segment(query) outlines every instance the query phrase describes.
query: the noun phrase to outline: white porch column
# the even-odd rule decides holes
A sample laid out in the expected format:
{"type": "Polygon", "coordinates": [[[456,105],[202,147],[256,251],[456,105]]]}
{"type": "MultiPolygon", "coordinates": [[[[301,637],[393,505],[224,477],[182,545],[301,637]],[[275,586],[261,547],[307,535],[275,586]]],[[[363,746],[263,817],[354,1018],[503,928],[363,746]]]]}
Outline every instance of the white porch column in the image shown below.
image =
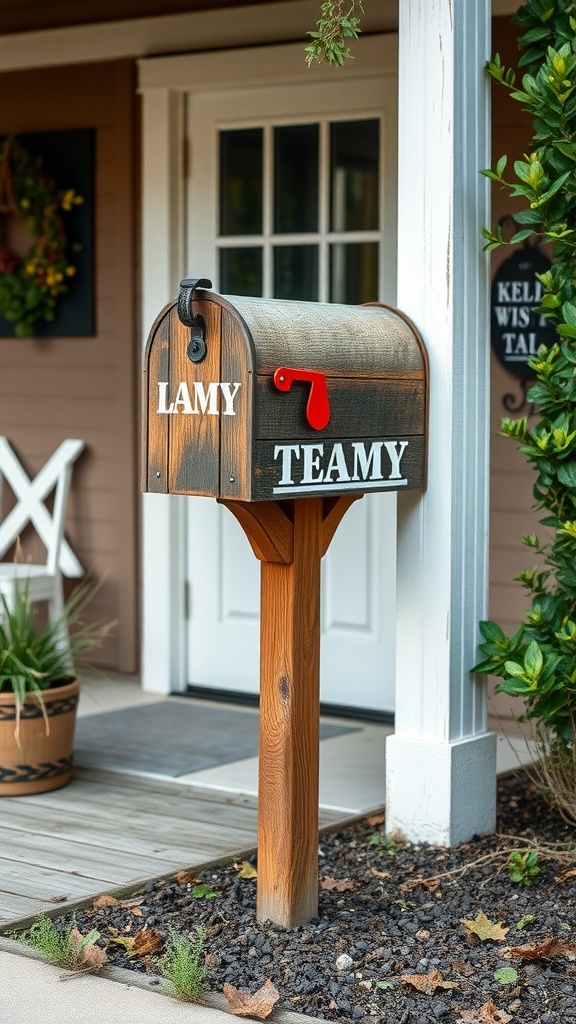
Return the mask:
{"type": "Polygon", "coordinates": [[[477,622],[486,615],[487,600],[489,327],[488,322],[488,263],[482,252],[481,227],[489,223],[489,188],[479,169],[489,165],[489,97],[483,68],[490,50],[490,0],[399,0],[399,202],[398,306],[406,311],[423,333],[430,360],[429,482],[426,494],[399,495],[398,604],[396,731],[387,744],[387,831],[400,830],[409,840],[450,846],[495,827],[495,735],[486,732],[485,686],[468,673],[476,658],[477,622]]]}
{"type": "MultiPolygon", "coordinates": [[[[184,237],[182,183],[182,153],[184,130],[182,93],[165,88],[143,89],[142,231],[143,273],[142,317],[144,345],[151,326],[165,304],[178,293],[179,280],[182,276],[184,237]]],[[[181,554],[185,550],[183,541],[185,498],[144,493],[142,512],[142,685],[145,690],[164,693],[181,687],[184,677],[184,604],[185,566],[181,554]]]]}

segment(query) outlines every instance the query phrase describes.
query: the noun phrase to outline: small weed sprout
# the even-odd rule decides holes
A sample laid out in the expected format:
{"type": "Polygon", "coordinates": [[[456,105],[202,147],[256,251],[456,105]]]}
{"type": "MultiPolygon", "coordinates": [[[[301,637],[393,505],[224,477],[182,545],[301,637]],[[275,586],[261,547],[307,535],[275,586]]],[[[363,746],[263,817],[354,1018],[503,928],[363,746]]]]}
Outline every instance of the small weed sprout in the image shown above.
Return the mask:
{"type": "Polygon", "coordinates": [[[184,1001],[193,1002],[201,1002],[204,995],[209,989],[205,980],[207,971],[203,963],[204,952],[205,930],[197,926],[195,937],[186,937],[177,933],[174,929],[170,927],[170,937],[165,954],[155,965],[164,979],[164,987],[169,994],[184,1001]]]}
{"type": "Polygon", "coordinates": [[[103,950],[93,948],[100,937],[99,931],[93,930],[86,935],[80,935],[74,924],[58,929],[46,915],[40,915],[37,920],[27,932],[10,933],[10,937],[36,950],[55,966],[71,970],[98,971],[108,959],[103,950]]]}
{"type": "Polygon", "coordinates": [[[374,847],[378,855],[381,856],[385,854],[389,856],[396,856],[400,849],[399,844],[391,837],[385,835],[381,832],[375,832],[370,838],[368,842],[368,847],[374,847]]]}
{"type": "Polygon", "coordinates": [[[518,851],[514,851],[509,856],[507,864],[509,873],[509,877],[512,882],[518,883],[527,886],[531,885],[534,878],[541,873],[541,869],[538,865],[538,855],[537,851],[530,851],[522,853],[518,851]]]}
{"type": "Polygon", "coordinates": [[[402,898],[394,901],[400,908],[403,912],[407,912],[414,908],[415,905],[413,901],[408,900],[404,898],[402,898]]]}

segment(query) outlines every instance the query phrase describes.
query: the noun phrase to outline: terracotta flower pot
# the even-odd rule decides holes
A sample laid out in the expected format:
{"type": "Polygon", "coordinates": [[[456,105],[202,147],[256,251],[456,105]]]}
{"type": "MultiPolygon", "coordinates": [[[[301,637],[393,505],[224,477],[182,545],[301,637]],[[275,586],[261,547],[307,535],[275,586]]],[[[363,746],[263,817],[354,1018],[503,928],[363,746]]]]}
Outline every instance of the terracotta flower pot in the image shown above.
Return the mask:
{"type": "Polygon", "coordinates": [[[0,693],[0,796],[17,796],[44,792],[62,787],[70,781],[74,735],[80,681],[77,677],[68,683],[43,691],[43,699],[49,723],[49,731],[47,735],[45,721],[37,701],[31,694],[27,695],[20,717],[19,746],[15,736],[16,711],[13,693],[0,693]]]}

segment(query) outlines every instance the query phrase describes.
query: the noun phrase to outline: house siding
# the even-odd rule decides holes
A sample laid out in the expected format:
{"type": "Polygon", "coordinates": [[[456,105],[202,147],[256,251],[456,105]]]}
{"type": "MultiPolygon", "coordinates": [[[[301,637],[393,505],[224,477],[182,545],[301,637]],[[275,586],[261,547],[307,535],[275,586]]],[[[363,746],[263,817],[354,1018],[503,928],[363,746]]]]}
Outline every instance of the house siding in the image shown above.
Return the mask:
{"type": "MultiPolygon", "coordinates": [[[[0,433],[6,435],[29,473],[34,476],[63,439],[78,436],[87,446],[74,467],[66,524],[67,537],[86,570],[101,584],[89,611],[94,620],[117,618],[120,624],[93,659],[96,663],[129,673],[138,668],[138,634],[137,523],[138,507],[135,380],[139,347],[135,318],[135,107],[134,65],[130,60],[1,74],[0,87],[11,103],[4,103],[0,117],[0,134],[83,128],[95,129],[95,172],[94,221],[96,334],[90,338],[0,339],[0,433]]],[[[24,535],[25,556],[35,553],[34,537],[24,535]]]]}

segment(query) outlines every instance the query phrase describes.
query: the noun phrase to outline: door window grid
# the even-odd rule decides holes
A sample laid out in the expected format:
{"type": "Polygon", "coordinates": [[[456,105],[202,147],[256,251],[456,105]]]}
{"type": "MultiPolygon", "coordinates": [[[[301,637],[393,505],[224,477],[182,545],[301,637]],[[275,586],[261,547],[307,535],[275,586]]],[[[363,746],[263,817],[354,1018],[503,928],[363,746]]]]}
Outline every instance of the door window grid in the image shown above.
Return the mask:
{"type": "MultiPolygon", "coordinates": [[[[348,122],[371,120],[379,122],[378,179],[379,228],[373,230],[329,231],[331,194],[330,183],[331,164],[330,143],[330,126],[339,120],[332,118],[317,118],[312,121],[272,121],[225,127],[221,126],[217,135],[243,128],[261,128],[263,132],[263,234],[235,235],[216,234],[217,265],[221,266],[220,251],[228,249],[259,249],[262,254],[262,297],[275,297],[274,288],[274,250],[282,246],[318,246],[318,301],[331,302],[330,285],[331,267],[343,263],[335,247],[339,245],[371,243],[378,247],[377,294],[382,290],[384,248],[382,244],[384,208],[383,181],[383,132],[382,117],[371,114],[346,115],[342,120],[348,122]],[[319,181],[318,232],[278,233],[273,231],[274,202],[274,128],[294,124],[317,124],[319,128],[319,149],[318,172],[319,181]]],[[[375,300],[379,295],[369,296],[375,300]]]]}

